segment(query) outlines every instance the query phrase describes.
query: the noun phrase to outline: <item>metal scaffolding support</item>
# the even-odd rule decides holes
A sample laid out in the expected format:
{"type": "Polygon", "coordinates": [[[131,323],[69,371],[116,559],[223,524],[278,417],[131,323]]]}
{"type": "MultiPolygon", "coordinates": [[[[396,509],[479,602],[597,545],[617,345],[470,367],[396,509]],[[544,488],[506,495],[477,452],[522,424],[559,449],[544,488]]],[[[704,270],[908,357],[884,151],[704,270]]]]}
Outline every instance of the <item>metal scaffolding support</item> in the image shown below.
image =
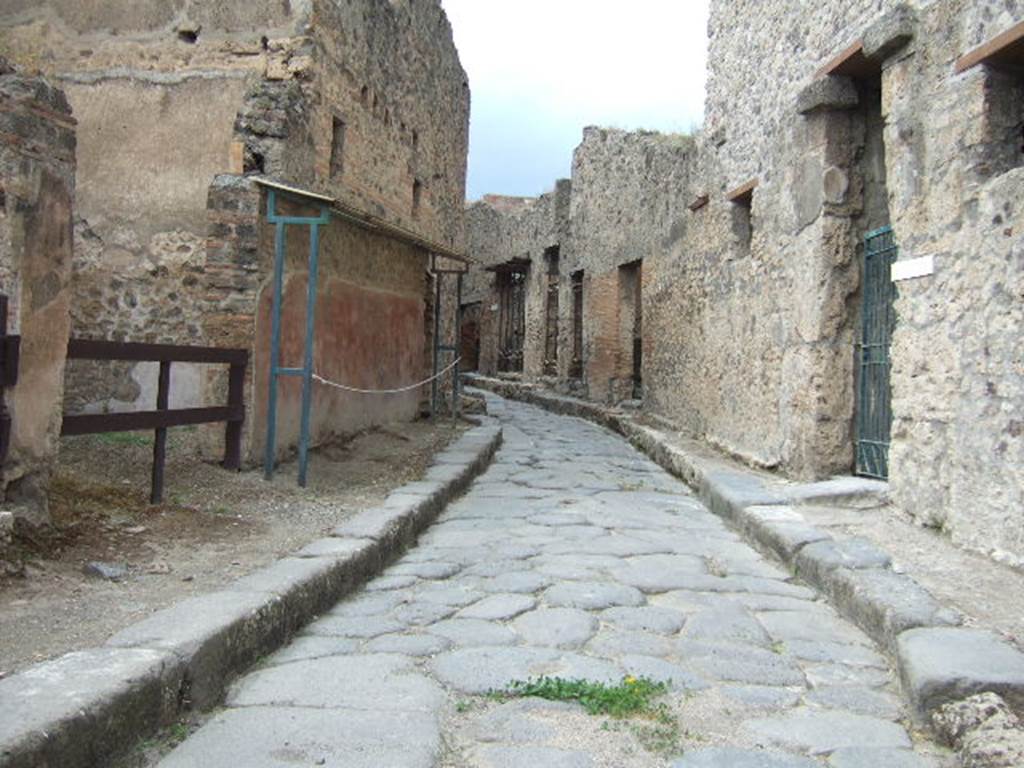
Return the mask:
{"type": "Polygon", "coordinates": [[[270,367],[269,375],[266,441],[264,457],[264,478],[272,480],[276,459],[278,394],[279,377],[302,377],[302,387],[300,431],[298,450],[298,484],[304,488],[307,483],[314,372],[315,311],[316,307],[321,233],[320,228],[330,223],[332,216],[430,253],[431,273],[436,276],[432,398],[432,416],[437,414],[439,400],[438,381],[441,352],[454,353],[453,416],[459,416],[458,336],[461,322],[462,276],[469,270],[437,269],[438,256],[467,265],[467,258],[452,249],[425,239],[412,232],[357,210],[330,197],[263,178],[254,178],[256,183],[267,189],[267,221],[275,226],[275,240],[270,367]],[[309,226],[310,236],[304,353],[302,367],[288,367],[281,364],[281,348],[286,232],[287,226],[309,226]],[[443,277],[450,274],[458,275],[455,342],[451,345],[440,345],[440,309],[443,277]],[[319,216],[290,216],[278,214],[279,196],[294,198],[305,205],[319,207],[319,216]]]}
{"type": "Polygon", "coordinates": [[[333,199],[268,183],[267,221],[275,225],[275,254],[273,282],[272,329],[266,442],[264,460],[264,476],[266,480],[272,479],[276,456],[278,380],[282,376],[302,377],[302,390],[299,450],[298,484],[304,488],[307,483],[311,415],[315,313],[317,296],[320,241],[320,227],[329,223],[333,199]],[[282,309],[284,282],[284,265],[286,254],[286,229],[288,225],[308,226],[310,230],[304,352],[302,368],[281,366],[282,309]],[[277,211],[278,192],[299,197],[319,205],[321,215],[314,217],[281,216],[277,211]]]}

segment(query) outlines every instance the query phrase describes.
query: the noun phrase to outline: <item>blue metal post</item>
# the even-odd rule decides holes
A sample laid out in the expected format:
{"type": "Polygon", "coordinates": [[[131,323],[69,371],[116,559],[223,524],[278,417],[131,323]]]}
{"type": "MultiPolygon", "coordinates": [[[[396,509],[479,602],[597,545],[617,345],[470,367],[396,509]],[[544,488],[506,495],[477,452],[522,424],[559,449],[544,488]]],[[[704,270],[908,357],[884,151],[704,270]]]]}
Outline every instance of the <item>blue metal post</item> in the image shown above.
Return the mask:
{"type": "MultiPolygon", "coordinates": [[[[272,326],[271,351],[269,369],[269,381],[267,427],[264,463],[264,476],[267,481],[272,479],[275,464],[278,380],[281,338],[283,278],[286,238],[285,230],[286,224],[282,221],[276,221],[275,254],[273,281],[272,326]]],[[[276,191],[271,189],[268,194],[268,221],[274,221],[276,217],[276,191]]]]}
{"type": "Polygon", "coordinates": [[[305,348],[304,353],[301,422],[299,448],[299,462],[298,483],[300,487],[305,487],[307,483],[308,453],[312,398],[312,380],[314,352],[314,328],[318,281],[318,269],[320,242],[320,222],[311,223],[310,236],[310,250],[307,295],[305,348]]]}

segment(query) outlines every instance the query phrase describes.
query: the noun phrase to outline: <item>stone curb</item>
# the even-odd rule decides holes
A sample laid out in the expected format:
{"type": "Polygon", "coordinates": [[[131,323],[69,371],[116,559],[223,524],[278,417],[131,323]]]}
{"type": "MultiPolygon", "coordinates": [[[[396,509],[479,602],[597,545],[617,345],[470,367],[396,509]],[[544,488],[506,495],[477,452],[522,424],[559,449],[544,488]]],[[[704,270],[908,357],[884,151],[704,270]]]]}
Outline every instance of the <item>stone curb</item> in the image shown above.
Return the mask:
{"type": "Polygon", "coordinates": [[[501,427],[484,419],[436,457],[424,480],[398,488],[380,507],[363,511],[340,526],[327,538],[314,541],[296,553],[239,580],[220,591],[187,599],[115,634],[104,647],[66,654],[0,681],[0,768],[84,768],[101,765],[191,709],[208,709],[220,703],[229,681],[261,658],[284,644],[296,631],[379,572],[408,546],[491,462],[502,441],[501,427]]]}
{"type": "MultiPolygon", "coordinates": [[[[786,564],[799,577],[822,593],[842,615],[858,626],[892,657],[901,677],[904,692],[918,721],[930,724],[930,715],[943,705],[982,692],[997,692],[1013,705],[1024,707],[1024,655],[992,633],[960,627],[964,618],[956,610],[943,606],[911,577],[892,571],[890,556],[862,538],[835,540],[830,534],[807,523],[793,505],[805,500],[807,489],[789,489],[790,484],[764,472],[741,468],[696,441],[684,448],[673,444],[660,430],[638,423],[631,415],[589,402],[547,392],[533,385],[468,375],[466,383],[559,413],[592,421],[619,433],[666,470],[686,482],[712,511],[733,523],[745,537],[786,564]],[[998,665],[985,661],[998,658],[998,665]]],[[[819,484],[824,498],[849,498],[851,494],[832,481],[819,484]]]]}

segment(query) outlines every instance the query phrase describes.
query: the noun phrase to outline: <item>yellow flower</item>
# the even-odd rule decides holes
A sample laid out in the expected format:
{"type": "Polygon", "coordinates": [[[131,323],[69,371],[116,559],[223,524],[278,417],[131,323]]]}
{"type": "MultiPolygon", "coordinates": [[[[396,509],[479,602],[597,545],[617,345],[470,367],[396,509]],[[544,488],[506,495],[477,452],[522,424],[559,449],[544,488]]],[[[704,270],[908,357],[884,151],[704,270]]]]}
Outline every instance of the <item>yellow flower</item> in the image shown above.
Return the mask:
{"type": "Polygon", "coordinates": [[[637,679],[635,677],[631,676],[627,676],[624,681],[628,685],[634,685],[637,683],[637,679]]]}

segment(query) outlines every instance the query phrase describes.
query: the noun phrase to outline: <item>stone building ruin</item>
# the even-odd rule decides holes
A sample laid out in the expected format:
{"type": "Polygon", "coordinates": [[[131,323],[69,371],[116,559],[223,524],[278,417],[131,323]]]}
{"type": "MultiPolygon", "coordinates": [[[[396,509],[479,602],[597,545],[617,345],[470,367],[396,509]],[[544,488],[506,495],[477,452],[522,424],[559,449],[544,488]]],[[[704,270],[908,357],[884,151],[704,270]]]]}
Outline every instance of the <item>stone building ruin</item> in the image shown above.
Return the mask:
{"type": "Polygon", "coordinates": [[[919,522],[946,530],[956,542],[1017,566],[1024,564],[1024,238],[1022,127],[1024,123],[1024,4],[1012,0],[856,1],[819,5],[809,14],[801,3],[712,0],[706,123],[694,137],[588,128],[573,158],[572,176],[538,199],[488,197],[467,207],[468,253],[484,264],[471,278],[466,310],[479,314],[479,340],[463,338],[467,348],[479,345],[479,370],[485,374],[516,375],[605,403],[641,401],[644,411],[752,465],[804,480],[854,472],[888,478],[893,502],[919,522]]]}
{"type": "MultiPolygon", "coordinates": [[[[442,315],[441,332],[453,336],[456,305],[450,280],[436,305],[433,265],[462,252],[469,107],[468,85],[440,2],[407,0],[322,0],[262,1],[140,0],[13,0],[0,8],[0,52],[27,73],[40,73],[68,105],[78,136],[74,169],[73,258],[61,279],[73,337],[246,348],[250,351],[244,455],[250,463],[263,455],[274,229],[267,219],[267,189],[255,179],[270,179],[332,198],[338,211],[322,234],[315,354],[320,375],[360,388],[405,386],[430,374],[434,313],[442,315]]],[[[63,408],[70,413],[152,409],[155,399],[156,365],[75,361],[68,363],[63,408]]],[[[313,443],[390,420],[414,418],[422,409],[422,391],[372,399],[319,387],[313,403],[313,443]]],[[[288,228],[282,361],[293,365],[302,354],[309,236],[298,228],[288,228]]],[[[175,363],[170,407],[194,407],[223,399],[226,372],[175,363]]],[[[296,445],[299,381],[282,382],[278,455],[284,458],[296,445]]],[[[303,198],[284,196],[287,210],[302,211],[303,198]]],[[[216,457],[219,434],[211,430],[208,449],[216,457]]]]}

